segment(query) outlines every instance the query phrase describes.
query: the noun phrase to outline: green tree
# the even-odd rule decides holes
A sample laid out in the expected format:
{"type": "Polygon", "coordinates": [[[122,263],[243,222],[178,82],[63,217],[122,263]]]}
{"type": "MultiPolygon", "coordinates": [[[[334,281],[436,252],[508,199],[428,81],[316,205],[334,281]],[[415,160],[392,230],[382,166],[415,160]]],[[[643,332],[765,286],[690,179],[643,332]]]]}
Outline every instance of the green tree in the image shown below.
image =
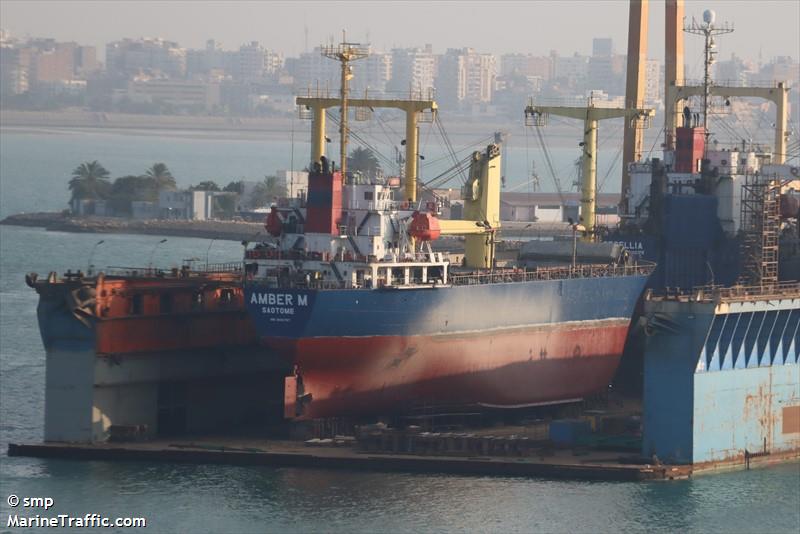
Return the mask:
{"type": "Polygon", "coordinates": [[[154,202],[158,200],[158,185],[155,179],[149,176],[138,176],[130,175],[122,177],[116,179],[111,187],[110,196],[110,203],[115,212],[119,214],[131,214],[131,202],[136,201],[147,201],[154,202]]]}
{"type": "Polygon", "coordinates": [[[227,192],[232,192],[240,194],[244,193],[244,184],[242,179],[238,181],[232,181],[221,190],[227,192]]]}
{"type": "Polygon", "coordinates": [[[190,186],[189,189],[193,191],[220,191],[220,188],[217,183],[213,181],[208,180],[201,182],[195,186],[190,186]]]}
{"type": "Polygon", "coordinates": [[[146,171],[145,176],[154,179],[157,185],[158,191],[167,190],[175,190],[177,186],[174,178],[167,166],[163,163],[155,163],[146,171]]]}
{"type": "Polygon", "coordinates": [[[380,164],[373,151],[368,148],[356,147],[350,154],[347,159],[347,170],[350,172],[360,172],[365,176],[373,180],[381,170],[380,164]]]}
{"type": "Polygon", "coordinates": [[[107,199],[111,185],[109,179],[110,172],[106,169],[96,160],[90,162],[86,162],[81,164],[73,170],[72,177],[69,182],[69,187],[72,199],[107,199]]]}
{"type": "Polygon", "coordinates": [[[280,184],[276,176],[265,176],[263,181],[256,185],[250,199],[250,206],[254,208],[265,207],[269,205],[275,198],[282,198],[286,196],[287,192],[285,186],[280,184]]]}
{"type": "Polygon", "coordinates": [[[234,216],[236,207],[236,196],[232,194],[226,194],[224,195],[215,195],[212,200],[212,215],[214,218],[225,219],[230,219],[234,216]]]}

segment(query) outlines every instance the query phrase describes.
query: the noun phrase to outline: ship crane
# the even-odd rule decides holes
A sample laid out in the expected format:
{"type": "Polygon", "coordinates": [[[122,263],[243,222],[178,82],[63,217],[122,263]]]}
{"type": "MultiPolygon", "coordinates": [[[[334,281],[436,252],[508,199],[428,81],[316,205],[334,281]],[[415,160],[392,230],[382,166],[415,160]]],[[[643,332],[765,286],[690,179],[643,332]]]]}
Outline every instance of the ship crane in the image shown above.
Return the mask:
{"type": "Polygon", "coordinates": [[[582,157],[583,164],[581,190],[581,214],[586,231],[584,239],[592,240],[595,232],[597,155],[597,137],[598,121],[616,118],[622,118],[633,123],[635,127],[647,127],[655,113],[654,109],[640,108],[615,108],[595,107],[591,101],[587,107],[550,106],[541,106],[530,103],[525,109],[526,125],[546,125],[548,114],[569,118],[584,120],[584,138],[581,144],[583,150],[582,157]]]}
{"type": "MultiPolygon", "coordinates": [[[[465,220],[440,220],[430,213],[415,212],[408,231],[409,244],[413,247],[418,239],[423,242],[437,238],[441,235],[465,235],[465,266],[472,268],[490,268],[494,266],[495,236],[500,226],[499,202],[500,198],[501,164],[500,139],[495,139],[499,144],[490,144],[485,151],[473,153],[470,168],[470,175],[463,189],[464,209],[465,220]]],[[[420,98],[401,99],[349,98],[348,83],[352,76],[350,62],[368,56],[368,47],[345,41],[336,46],[332,45],[323,48],[323,55],[341,63],[341,92],[339,98],[318,93],[296,98],[296,102],[302,111],[311,111],[312,125],[311,162],[322,161],[325,149],[325,113],[328,108],[340,107],[342,116],[340,122],[340,166],[343,181],[346,175],[346,149],[349,132],[347,124],[348,107],[367,108],[393,108],[403,110],[406,115],[405,200],[412,206],[417,202],[418,155],[419,135],[417,123],[427,110],[432,121],[437,111],[436,101],[420,98]]]]}
{"type": "MultiPolygon", "coordinates": [[[[419,135],[417,125],[420,117],[424,112],[429,111],[434,115],[438,109],[435,101],[424,99],[414,99],[406,100],[398,99],[352,98],[347,100],[350,106],[361,108],[393,108],[403,110],[406,115],[405,198],[410,202],[417,202],[418,155],[419,135]]],[[[312,136],[311,161],[319,161],[324,154],[326,141],[325,134],[325,112],[327,108],[342,107],[342,99],[333,97],[308,94],[310,95],[296,98],[297,105],[312,110],[312,136]]],[[[342,144],[346,146],[346,140],[342,144]]]]}

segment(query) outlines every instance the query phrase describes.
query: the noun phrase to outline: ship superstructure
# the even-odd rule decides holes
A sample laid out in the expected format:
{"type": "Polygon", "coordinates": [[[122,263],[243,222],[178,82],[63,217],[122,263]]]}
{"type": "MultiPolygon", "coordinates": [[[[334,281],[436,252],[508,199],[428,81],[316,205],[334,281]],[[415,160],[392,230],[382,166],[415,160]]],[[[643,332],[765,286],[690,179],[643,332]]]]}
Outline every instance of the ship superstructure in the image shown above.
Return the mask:
{"type": "Polygon", "coordinates": [[[609,238],[623,241],[643,256],[660,262],[644,301],[641,323],[643,327],[643,455],[655,462],[721,465],[741,462],[747,466],[752,456],[795,455],[800,447],[800,375],[798,371],[800,300],[798,249],[800,169],[786,160],[787,86],[782,81],[763,87],[734,87],[714,82],[709,73],[716,53],[714,37],[733,31],[729,25],[717,25],[714,11],[706,10],[702,20],[681,28],[683,0],[667,1],[667,58],[665,148],[663,158],[629,164],[627,189],[623,191],[622,224],[609,238]],[[714,98],[725,108],[733,97],[760,97],[776,104],[775,144],[772,149],[758,147],[745,140],[726,147],[711,139],[709,122],[714,98]],[[682,32],[704,36],[704,79],[698,86],[684,83],[682,32]],[[690,108],[689,96],[701,97],[699,112],[690,108]]]}
{"type": "Polygon", "coordinates": [[[652,288],[677,287],[686,289],[707,284],[731,285],[746,279],[753,254],[752,193],[763,184],[773,184],[777,214],[774,240],[776,280],[800,280],[799,238],[800,166],[787,162],[788,85],[781,81],[762,86],[740,86],[713,80],[711,70],[717,52],[715,38],[734,30],[727,24],[717,24],[714,12],[706,9],[702,22],[694,21],[685,27],[678,26],[683,14],[683,2],[667,1],[667,80],[665,86],[665,133],[663,157],[638,160],[627,165],[622,195],[620,227],[611,232],[609,239],[623,243],[646,259],[657,262],[659,267],[649,283],[652,288]],[[775,142],[772,148],[753,143],[745,133],[728,144],[719,141],[711,130],[710,116],[731,109],[732,99],[741,98],[758,98],[775,105],[775,142]],[[684,32],[704,37],[704,75],[701,84],[686,83],[683,78],[683,49],[682,36],[684,32]],[[700,103],[690,108],[692,96],[700,103]],[[782,255],[777,257],[778,244],[782,245],[782,255]]]}

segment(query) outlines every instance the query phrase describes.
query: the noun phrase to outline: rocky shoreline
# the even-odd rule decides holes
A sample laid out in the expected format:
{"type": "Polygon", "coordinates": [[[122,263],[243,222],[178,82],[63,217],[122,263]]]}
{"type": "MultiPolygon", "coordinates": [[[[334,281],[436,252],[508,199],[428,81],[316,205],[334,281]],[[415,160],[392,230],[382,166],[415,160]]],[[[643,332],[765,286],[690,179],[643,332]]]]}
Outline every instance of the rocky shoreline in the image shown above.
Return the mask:
{"type": "Polygon", "coordinates": [[[2,225],[22,226],[43,228],[49,231],[56,231],[80,233],[118,233],[160,235],[180,237],[193,237],[209,239],[238,241],[249,240],[265,234],[264,226],[260,223],[237,221],[196,221],[174,220],[139,220],[105,217],[86,216],[78,217],[52,212],[39,212],[12,215],[0,221],[2,225]]]}
{"type": "MultiPolygon", "coordinates": [[[[264,225],[258,222],[230,221],[213,221],[161,220],[157,219],[139,220],[110,217],[86,216],[78,217],[58,212],[36,212],[12,215],[0,221],[0,225],[22,226],[43,228],[49,231],[55,231],[79,233],[104,233],[139,234],[237,241],[254,241],[266,236],[264,225]]],[[[550,237],[567,233],[565,223],[536,223],[504,222],[502,232],[503,237],[513,242],[515,238],[550,237]]],[[[456,237],[439,239],[435,245],[437,249],[453,247],[456,237]]]]}

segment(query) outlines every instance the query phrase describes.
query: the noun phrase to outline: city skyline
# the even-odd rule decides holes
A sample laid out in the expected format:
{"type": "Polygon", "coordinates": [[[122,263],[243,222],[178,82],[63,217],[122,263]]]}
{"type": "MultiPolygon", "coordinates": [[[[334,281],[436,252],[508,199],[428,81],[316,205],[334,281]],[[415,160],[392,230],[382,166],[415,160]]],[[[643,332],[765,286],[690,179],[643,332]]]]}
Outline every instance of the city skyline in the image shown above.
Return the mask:
{"type": "MultiPolygon", "coordinates": [[[[592,37],[609,37],[613,39],[616,53],[624,54],[627,41],[628,2],[622,0],[595,2],[513,2],[477,3],[433,2],[424,4],[425,17],[418,17],[420,2],[388,2],[372,5],[360,2],[227,2],[223,4],[199,2],[115,2],[111,4],[88,2],[24,2],[8,0],[0,4],[2,27],[18,37],[50,36],[61,41],[75,41],[97,47],[100,59],[104,60],[104,44],[125,37],[159,37],[177,42],[185,48],[202,48],[207,39],[216,39],[227,49],[235,49],[249,41],[258,41],[264,46],[290,56],[296,56],[332,39],[340,41],[342,29],[348,29],[348,40],[370,43],[377,52],[429,44],[440,54],[450,48],[470,47],[499,56],[508,53],[545,55],[554,50],[563,55],[591,53],[592,37]],[[452,18],[456,9],[467,9],[473,16],[452,18]],[[560,21],[569,20],[569,28],[548,21],[560,21]],[[448,20],[458,20],[454,28],[448,28],[448,20]]],[[[704,9],[715,9],[719,23],[732,23],[738,30],[719,42],[720,59],[728,58],[731,54],[755,60],[760,57],[766,62],[777,56],[797,56],[800,43],[793,27],[800,16],[800,3],[788,1],[728,2],[714,1],[686,1],[686,19],[701,18],[704,9]]],[[[648,56],[657,60],[663,56],[663,2],[650,2],[648,56]]],[[[686,35],[687,74],[696,69],[693,57],[700,57],[701,41],[686,35]]]]}

